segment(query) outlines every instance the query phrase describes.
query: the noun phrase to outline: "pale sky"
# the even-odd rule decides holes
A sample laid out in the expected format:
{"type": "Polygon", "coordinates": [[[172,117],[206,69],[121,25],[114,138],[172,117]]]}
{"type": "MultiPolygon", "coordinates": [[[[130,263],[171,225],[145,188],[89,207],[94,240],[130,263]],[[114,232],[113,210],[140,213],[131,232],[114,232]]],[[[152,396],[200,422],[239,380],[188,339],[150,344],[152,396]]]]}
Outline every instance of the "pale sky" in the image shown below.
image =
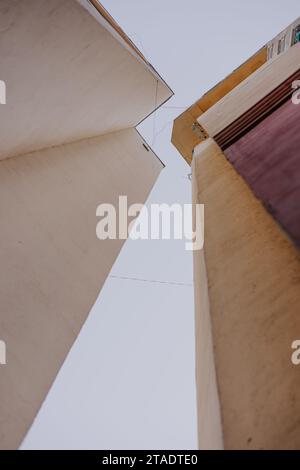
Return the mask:
{"type": "MultiPolygon", "coordinates": [[[[194,369],[194,327],[192,255],[184,250],[184,242],[176,241],[127,241],[110,275],[160,281],[165,283],[123,280],[108,278],[85,325],[66,360],[37,417],[22,446],[26,449],[194,449],[197,445],[195,376],[194,369]]],[[[161,109],[147,120],[139,129],[145,138],[166,165],[147,202],[190,203],[190,183],[187,177],[190,169],[170,143],[172,120],[186,108],[300,15],[299,0],[253,0],[247,2],[239,0],[129,0],[102,0],[103,4],[175,92],[175,96],[161,109]]]]}

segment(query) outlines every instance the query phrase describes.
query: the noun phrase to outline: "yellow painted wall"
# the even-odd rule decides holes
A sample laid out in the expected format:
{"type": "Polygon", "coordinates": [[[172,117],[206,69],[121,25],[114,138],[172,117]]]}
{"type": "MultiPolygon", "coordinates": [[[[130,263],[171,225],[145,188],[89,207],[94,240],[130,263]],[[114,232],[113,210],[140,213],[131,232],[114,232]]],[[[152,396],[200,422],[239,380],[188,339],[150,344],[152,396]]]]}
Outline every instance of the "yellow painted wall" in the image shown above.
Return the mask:
{"type": "MultiPolygon", "coordinates": [[[[195,149],[194,175],[197,185],[197,200],[205,205],[205,253],[213,346],[225,449],[300,449],[300,368],[291,364],[292,342],[300,337],[300,261],[299,252],[253,194],[245,182],[235,171],[213,140],[209,139],[195,149]]],[[[212,433],[206,407],[211,408],[211,393],[206,384],[209,380],[215,395],[214,383],[210,378],[212,360],[210,346],[205,349],[202,342],[206,337],[206,328],[197,328],[197,362],[199,417],[203,433],[207,428],[206,447],[213,446],[219,433],[218,423],[212,433]],[[201,374],[199,368],[206,359],[204,354],[208,354],[207,371],[201,374]]],[[[196,312],[202,324],[207,316],[207,310],[200,301],[204,281],[200,277],[195,278],[196,299],[196,312]]]]}

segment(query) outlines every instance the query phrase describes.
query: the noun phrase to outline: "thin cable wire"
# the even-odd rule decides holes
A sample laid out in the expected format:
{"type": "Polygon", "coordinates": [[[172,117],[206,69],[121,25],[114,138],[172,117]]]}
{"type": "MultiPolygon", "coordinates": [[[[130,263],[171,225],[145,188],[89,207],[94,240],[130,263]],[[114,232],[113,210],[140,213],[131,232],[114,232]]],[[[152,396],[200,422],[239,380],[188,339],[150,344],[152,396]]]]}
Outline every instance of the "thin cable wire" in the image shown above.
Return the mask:
{"type": "Polygon", "coordinates": [[[155,134],[155,138],[163,132],[173,121],[173,119],[169,121],[155,134]]]}
{"type": "Polygon", "coordinates": [[[188,109],[188,106],[184,107],[174,106],[167,106],[163,105],[162,107],[161,105],[161,108],[166,109],[175,109],[184,110],[188,109]]]}
{"type": "MultiPolygon", "coordinates": [[[[159,136],[170,124],[174,122],[174,118],[173,118],[165,123],[161,129],[156,132],[156,121],[155,123],[156,117],[156,112],[154,113],[153,124],[153,136],[152,143],[151,147],[154,147],[154,144],[156,140],[157,136],[159,136]]],[[[161,106],[160,109],[183,109],[188,109],[185,107],[175,107],[169,106],[171,107],[165,106],[161,106]]]]}
{"type": "Polygon", "coordinates": [[[164,284],[180,286],[192,287],[194,285],[191,283],[184,283],[172,281],[165,281],[155,280],[140,278],[131,277],[123,276],[119,276],[111,275],[108,277],[115,279],[123,280],[134,281],[150,283],[164,284]]]}

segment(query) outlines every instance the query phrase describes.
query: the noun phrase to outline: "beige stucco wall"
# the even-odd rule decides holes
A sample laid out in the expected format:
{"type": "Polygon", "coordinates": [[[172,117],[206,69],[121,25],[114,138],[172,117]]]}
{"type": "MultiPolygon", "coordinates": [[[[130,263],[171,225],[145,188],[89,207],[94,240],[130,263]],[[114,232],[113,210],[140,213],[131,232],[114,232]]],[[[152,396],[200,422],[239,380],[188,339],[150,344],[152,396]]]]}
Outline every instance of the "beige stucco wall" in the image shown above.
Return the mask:
{"type": "Polygon", "coordinates": [[[160,161],[143,147],[142,139],[134,129],[124,131],[53,148],[0,162],[0,214],[1,220],[0,243],[0,334],[7,346],[7,365],[0,368],[0,449],[17,448],[35,416],[69,350],[88,314],[122,246],[122,241],[99,241],[96,237],[96,207],[103,202],[117,204],[119,195],[128,195],[128,202],[144,202],[162,167],[160,161]]]}
{"type": "MultiPolygon", "coordinates": [[[[198,200],[205,205],[205,256],[207,272],[212,336],[225,449],[300,449],[300,369],[291,364],[292,342],[300,337],[300,264],[299,253],[287,237],[253,194],[247,185],[228,162],[214,141],[210,139],[195,150],[194,161],[194,174],[198,187],[198,200]]],[[[206,386],[208,373],[198,375],[199,420],[208,440],[215,442],[206,406],[210,407],[210,394],[200,395],[206,386]]],[[[207,309],[201,309],[200,293],[204,283],[195,278],[198,314],[203,322],[207,322],[207,309]]],[[[197,328],[197,347],[199,356],[205,328],[197,328]]],[[[207,368],[213,362],[210,356],[207,368]]],[[[215,424],[215,432],[220,432],[215,424]]]]}
{"type": "MultiPolygon", "coordinates": [[[[211,323],[209,299],[204,250],[194,251],[194,275],[195,323],[195,333],[197,338],[195,351],[196,363],[197,408],[198,412],[198,427],[199,449],[204,450],[223,450],[223,442],[220,409],[216,378],[211,323]]],[[[193,204],[201,204],[197,175],[198,161],[195,156],[192,163],[192,180],[193,204]]]]}

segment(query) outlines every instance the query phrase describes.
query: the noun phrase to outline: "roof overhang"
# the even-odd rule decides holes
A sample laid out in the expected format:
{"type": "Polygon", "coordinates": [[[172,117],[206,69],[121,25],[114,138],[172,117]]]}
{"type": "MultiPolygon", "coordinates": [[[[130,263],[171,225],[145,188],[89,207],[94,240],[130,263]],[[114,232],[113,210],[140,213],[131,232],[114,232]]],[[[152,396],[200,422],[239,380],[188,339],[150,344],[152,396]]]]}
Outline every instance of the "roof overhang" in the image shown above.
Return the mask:
{"type": "Polygon", "coordinates": [[[177,149],[189,164],[191,165],[193,149],[207,137],[204,130],[203,134],[194,126],[198,118],[212,107],[238,85],[262,66],[267,60],[267,47],[264,47],[222,81],[214,87],[183,113],[175,119],[172,134],[172,143],[177,149]]]}
{"type": "Polygon", "coordinates": [[[173,95],[171,90],[117,24],[97,1],[77,0],[13,0],[2,0],[0,4],[0,28],[1,32],[0,55],[1,78],[6,84],[6,104],[0,107],[1,119],[0,142],[0,160],[45,148],[105,134],[136,126],[157,108],[173,95]]]}
{"type": "Polygon", "coordinates": [[[293,93],[292,83],[299,78],[300,60],[300,42],[282,54],[269,61],[258,70],[241,83],[213,106],[204,114],[200,115],[197,120],[198,124],[205,129],[209,136],[215,138],[220,141],[222,145],[226,145],[227,135],[230,139],[234,138],[235,133],[240,134],[245,131],[268,113],[293,93]]]}
{"type": "Polygon", "coordinates": [[[174,122],[172,137],[172,142],[187,162],[191,164],[194,148],[203,142],[209,137],[215,138],[222,148],[247,129],[256,123],[270,112],[292,93],[292,81],[299,79],[300,45],[296,43],[295,34],[300,26],[300,17],[284,30],[226,78],[207,93],[177,118],[174,122]]]}

